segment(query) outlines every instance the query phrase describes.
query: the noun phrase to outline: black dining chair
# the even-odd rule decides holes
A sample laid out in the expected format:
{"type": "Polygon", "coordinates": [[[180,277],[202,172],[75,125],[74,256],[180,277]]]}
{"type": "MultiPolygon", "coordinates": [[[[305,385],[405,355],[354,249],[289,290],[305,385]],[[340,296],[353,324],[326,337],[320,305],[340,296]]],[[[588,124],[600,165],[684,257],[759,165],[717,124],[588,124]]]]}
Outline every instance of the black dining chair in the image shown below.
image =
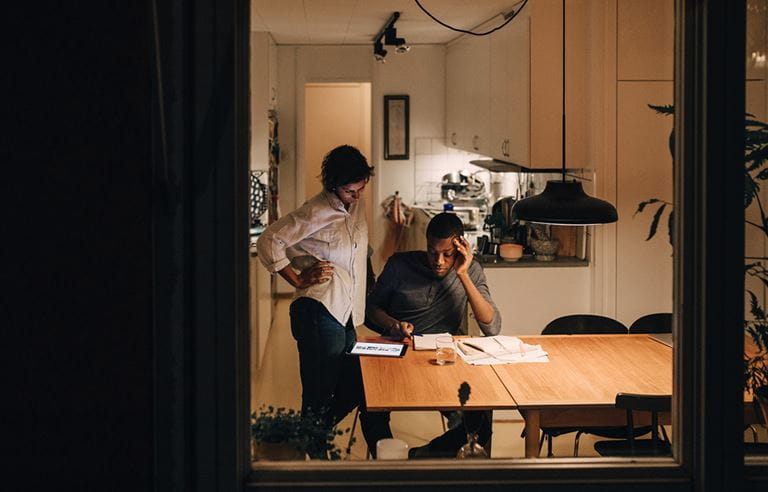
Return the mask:
{"type": "Polygon", "coordinates": [[[638,333],[642,334],[645,333],[649,334],[660,333],[672,333],[672,313],[654,313],[652,314],[644,315],[636,320],[630,325],[629,332],[633,334],[638,333]]]}
{"type": "MultiPolygon", "coordinates": [[[[628,334],[628,329],[624,324],[610,317],[592,314],[574,314],[557,318],[548,323],[542,331],[541,335],[550,335],[603,334],[628,334]]],[[[579,442],[582,433],[588,433],[608,438],[620,438],[624,436],[624,427],[541,427],[542,433],[539,444],[539,451],[546,439],[548,446],[547,457],[553,457],[552,444],[553,438],[567,433],[576,432],[574,443],[574,456],[578,456],[579,442]]]]}
{"type": "Polygon", "coordinates": [[[602,456],[671,456],[671,444],[663,426],[661,426],[661,438],[659,432],[659,421],[658,416],[659,412],[669,412],[671,407],[671,395],[649,395],[620,393],[616,395],[615,404],[617,408],[622,408],[626,410],[626,424],[625,432],[626,440],[599,441],[594,444],[595,450],[602,456]],[[650,429],[651,439],[637,439],[637,429],[646,429],[646,427],[638,428],[634,427],[634,414],[637,411],[651,412],[651,424],[650,429]]]}
{"type": "Polygon", "coordinates": [[[570,335],[575,334],[627,334],[628,330],[626,326],[620,322],[612,318],[604,316],[591,314],[575,314],[560,317],[555,319],[548,323],[541,333],[543,335],[566,334],[570,335]]]}

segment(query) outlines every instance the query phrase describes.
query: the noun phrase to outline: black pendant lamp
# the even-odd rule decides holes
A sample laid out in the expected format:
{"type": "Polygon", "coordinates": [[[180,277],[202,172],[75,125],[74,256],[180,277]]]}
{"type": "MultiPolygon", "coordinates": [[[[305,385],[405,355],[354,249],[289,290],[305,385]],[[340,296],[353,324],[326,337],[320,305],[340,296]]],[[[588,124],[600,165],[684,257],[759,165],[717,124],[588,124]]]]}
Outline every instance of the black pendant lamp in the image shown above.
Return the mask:
{"type": "Polygon", "coordinates": [[[591,197],[584,192],[581,182],[574,180],[566,181],[566,128],[565,105],[565,0],[563,0],[563,55],[562,142],[562,180],[549,180],[543,192],[538,195],[518,201],[513,206],[513,213],[518,219],[530,222],[563,225],[586,225],[612,223],[618,221],[618,215],[615,207],[606,201],[591,197]]]}

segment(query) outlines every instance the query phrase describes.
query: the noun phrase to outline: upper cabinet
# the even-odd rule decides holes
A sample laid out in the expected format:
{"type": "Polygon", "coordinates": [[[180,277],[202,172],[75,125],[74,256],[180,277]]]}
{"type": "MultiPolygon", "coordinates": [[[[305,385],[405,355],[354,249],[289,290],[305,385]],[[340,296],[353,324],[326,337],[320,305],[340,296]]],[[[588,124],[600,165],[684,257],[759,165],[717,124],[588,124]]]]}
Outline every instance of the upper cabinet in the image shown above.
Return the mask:
{"type": "Polygon", "coordinates": [[[449,145],[472,152],[488,155],[490,151],[490,143],[489,139],[490,123],[487,110],[489,108],[490,42],[489,37],[463,36],[447,48],[447,100],[446,117],[447,141],[449,145]]]}
{"type": "MultiPolygon", "coordinates": [[[[527,4],[521,13],[506,26],[487,36],[479,37],[464,35],[447,47],[446,65],[447,83],[446,138],[448,145],[534,169],[555,168],[561,166],[562,146],[563,82],[562,59],[562,4],[560,0],[538,0],[527,4]],[[478,97],[477,92],[485,84],[487,97],[478,97]]],[[[568,100],[568,167],[584,167],[588,140],[583,123],[587,95],[581,89],[586,75],[585,42],[583,25],[568,32],[568,92],[572,100],[568,100]]],[[[568,8],[568,16],[576,15],[577,24],[583,24],[578,17],[579,9],[568,8]]],[[[489,27],[498,26],[502,19],[496,18],[489,27]]],[[[489,26],[483,26],[477,30],[487,30],[489,26]]]]}
{"type": "Polygon", "coordinates": [[[269,33],[263,32],[251,32],[250,37],[250,87],[251,123],[250,170],[266,170],[269,166],[269,131],[268,110],[275,109],[277,102],[277,48],[269,33]]]}
{"type": "Polygon", "coordinates": [[[617,9],[617,79],[621,81],[672,81],[674,66],[674,2],[667,0],[645,0],[641,2],[620,0],[617,9]]]}
{"type": "Polygon", "coordinates": [[[530,166],[530,18],[522,11],[510,24],[489,36],[490,42],[490,155],[495,158],[525,166],[530,166]]]}

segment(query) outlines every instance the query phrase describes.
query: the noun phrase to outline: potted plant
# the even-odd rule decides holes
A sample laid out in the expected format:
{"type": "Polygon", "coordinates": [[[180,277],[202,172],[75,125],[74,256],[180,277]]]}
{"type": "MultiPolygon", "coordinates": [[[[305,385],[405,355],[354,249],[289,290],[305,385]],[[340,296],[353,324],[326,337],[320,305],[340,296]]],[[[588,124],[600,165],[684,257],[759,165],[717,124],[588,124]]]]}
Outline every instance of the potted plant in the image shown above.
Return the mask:
{"type": "MultiPolygon", "coordinates": [[[[304,460],[307,453],[314,458],[324,458],[336,460],[341,458],[342,452],[334,443],[335,438],[349,431],[349,428],[341,430],[336,426],[329,428],[320,414],[308,414],[302,415],[302,412],[281,407],[261,407],[258,412],[251,413],[251,427],[253,460],[304,460]]],[[[346,451],[347,456],[350,451],[349,446],[346,451]]]]}
{"type": "MultiPolygon", "coordinates": [[[[750,213],[758,213],[758,218],[745,217],[745,223],[749,227],[757,230],[768,239],[768,216],[760,195],[761,184],[768,179],[768,167],[764,167],[768,156],[768,124],[756,119],[749,112],[745,116],[744,191],[744,209],[753,206],[750,213]]],[[[754,397],[756,414],[761,415],[763,424],[768,423],[768,317],[759,297],[752,291],[747,289],[746,293],[750,301],[750,320],[745,315],[744,328],[756,347],[756,351],[747,350],[744,356],[744,386],[754,397]]],[[[654,237],[665,209],[670,211],[667,220],[669,239],[671,245],[674,216],[671,203],[657,198],[652,198],[639,204],[635,215],[642,213],[648,205],[657,206],[646,241],[654,237]]],[[[763,286],[768,287],[768,256],[750,256],[750,262],[745,264],[744,269],[745,275],[759,280],[763,286]]],[[[674,107],[670,105],[662,106],[648,106],[660,114],[669,115],[674,114],[674,107]]],[[[669,148],[674,158],[674,129],[669,138],[669,148]]]]}

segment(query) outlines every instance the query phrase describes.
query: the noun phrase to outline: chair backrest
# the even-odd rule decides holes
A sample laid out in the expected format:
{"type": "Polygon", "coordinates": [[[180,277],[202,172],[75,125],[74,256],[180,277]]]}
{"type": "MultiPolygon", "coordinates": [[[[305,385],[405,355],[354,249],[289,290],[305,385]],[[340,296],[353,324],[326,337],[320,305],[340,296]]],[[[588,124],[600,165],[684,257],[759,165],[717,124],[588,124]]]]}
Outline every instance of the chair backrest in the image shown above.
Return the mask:
{"type": "Polygon", "coordinates": [[[620,322],[605,316],[590,314],[576,314],[564,316],[553,320],[541,331],[541,335],[562,334],[628,334],[628,328],[620,322]]]}
{"type": "Polygon", "coordinates": [[[630,333],[672,333],[672,313],[654,313],[652,314],[644,315],[632,323],[629,329],[630,333]]]}
{"type": "Polygon", "coordinates": [[[634,446],[634,424],[633,411],[651,411],[651,421],[652,442],[656,445],[659,443],[658,426],[658,412],[669,412],[671,408],[671,395],[655,395],[622,393],[617,393],[615,400],[615,407],[626,409],[628,440],[632,449],[634,446]]]}

